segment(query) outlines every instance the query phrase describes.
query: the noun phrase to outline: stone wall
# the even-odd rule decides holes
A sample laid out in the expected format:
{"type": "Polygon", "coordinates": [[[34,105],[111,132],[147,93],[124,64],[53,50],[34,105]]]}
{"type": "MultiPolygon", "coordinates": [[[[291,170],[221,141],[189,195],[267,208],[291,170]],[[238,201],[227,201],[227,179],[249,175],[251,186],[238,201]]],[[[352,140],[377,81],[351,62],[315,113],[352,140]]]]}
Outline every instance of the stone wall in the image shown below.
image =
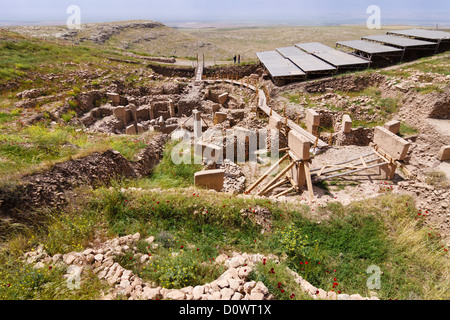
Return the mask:
{"type": "MultiPolygon", "coordinates": [[[[234,252],[231,257],[221,253],[212,263],[223,264],[227,269],[221,276],[212,282],[194,287],[190,286],[179,289],[168,289],[146,282],[137,275],[123,267],[116,261],[116,257],[126,254],[131,254],[140,263],[145,265],[151,258],[147,255],[138,252],[137,243],[141,238],[140,233],[135,234],[109,240],[94,248],[89,248],[81,252],[72,252],[65,254],[56,254],[50,257],[45,250],[43,245],[39,245],[36,250],[25,253],[23,257],[26,263],[31,264],[37,269],[51,266],[64,267],[74,266],[80,273],[89,268],[101,280],[106,282],[111,288],[103,293],[102,299],[108,300],[117,298],[120,294],[130,300],[153,300],[157,299],[176,300],[275,300],[274,296],[270,293],[268,288],[260,281],[257,282],[249,279],[250,274],[257,264],[267,260],[271,260],[278,264],[278,258],[272,255],[266,256],[259,254],[251,254],[234,252]]],[[[341,300],[369,300],[358,294],[352,295],[329,292],[315,287],[292,270],[288,269],[295,281],[305,293],[314,299],[341,300]]],[[[145,240],[153,249],[159,245],[154,242],[154,237],[150,236],[145,240]]],[[[378,300],[375,296],[369,299],[378,300]]],[[[70,273],[63,276],[69,277],[70,273]]]]}
{"type": "Polygon", "coordinates": [[[353,129],[349,133],[345,133],[341,131],[333,135],[333,143],[338,146],[356,145],[357,146],[368,146],[373,139],[373,129],[369,128],[358,127],[353,129]]]}
{"type": "Polygon", "coordinates": [[[147,65],[147,67],[151,69],[156,73],[167,77],[182,77],[191,78],[195,76],[195,68],[191,67],[178,66],[168,65],[164,65],[153,63],[147,65]]]}

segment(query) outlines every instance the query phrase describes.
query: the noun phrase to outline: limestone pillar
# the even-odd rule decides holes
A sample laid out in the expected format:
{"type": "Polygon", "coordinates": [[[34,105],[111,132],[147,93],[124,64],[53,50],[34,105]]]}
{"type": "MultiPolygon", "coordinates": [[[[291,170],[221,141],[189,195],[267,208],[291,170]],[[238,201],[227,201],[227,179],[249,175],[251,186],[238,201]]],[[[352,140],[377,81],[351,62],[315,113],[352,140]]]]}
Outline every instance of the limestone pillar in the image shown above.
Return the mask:
{"type": "Polygon", "coordinates": [[[318,136],[318,130],[320,123],[320,116],[315,110],[311,109],[307,109],[306,112],[306,121],[307,131],[315,136],[318,136]]]}
{"type": "Polygon", "coordinates": [[[169,99],[169,114],[171,118],[176,116],[175,113],[174,103],[172,99],[169,99]]]}
{"type": "Polygon", "coordinates": [[[344,116],[343,114],[342,125],[342,131],[345,133],[350,133],[352,128],[352,121],[349,115],[345,114],[344,116]]]}
{"type": "Polygon", "coordinates": [[[131,113],[131,118],[134,123],[137,124],[137,108],[134,104],[130,104],[129,106],[128,104],[128,107],[131,113]]]}
{"type": "Polygon", "coordinates": [[[197,139],[202,137],[202,128],[201,113],[196,109],[194,109],[192,113],[193,113],[194,129],[194,139],[197,139]]]}

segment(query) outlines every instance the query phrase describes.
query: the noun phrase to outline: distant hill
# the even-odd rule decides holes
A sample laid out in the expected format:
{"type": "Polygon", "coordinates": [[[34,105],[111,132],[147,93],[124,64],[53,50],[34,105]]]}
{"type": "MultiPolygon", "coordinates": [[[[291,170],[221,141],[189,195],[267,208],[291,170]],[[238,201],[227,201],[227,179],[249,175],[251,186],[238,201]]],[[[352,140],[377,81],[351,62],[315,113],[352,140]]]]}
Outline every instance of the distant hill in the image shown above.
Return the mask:
{"type": "Polygon", "coordinates": [[[123,50],[154,56],[175,57],[195,57],[200,50],[217,53],[218,56],[223,54],[223,50],[212,44],[202,40],[195,36],[167,26],[159,22],[143,20],[135,20],[131,21],[123,21],[115,22],[82,24],[81,30],[69,29],[64,25],[56,26],[29,26],[11,27],[7,29],[28,36],[57,40],[68,42],[78,45],[102,47],[102,49],[123,50]]]}

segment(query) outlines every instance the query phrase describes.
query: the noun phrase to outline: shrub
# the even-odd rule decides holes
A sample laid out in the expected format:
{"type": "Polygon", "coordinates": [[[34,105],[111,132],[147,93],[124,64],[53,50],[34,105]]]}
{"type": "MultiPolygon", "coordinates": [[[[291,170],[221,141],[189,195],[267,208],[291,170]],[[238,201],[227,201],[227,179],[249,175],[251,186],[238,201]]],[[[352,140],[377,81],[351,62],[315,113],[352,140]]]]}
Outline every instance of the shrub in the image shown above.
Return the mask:
{"type": "Polygon", "coordinates": [[[70,111],[69,111],[61,116],[62,120],[66,122],[67,123],[71,121],[76,115],[76,112],[72,110],[70,111]]]}

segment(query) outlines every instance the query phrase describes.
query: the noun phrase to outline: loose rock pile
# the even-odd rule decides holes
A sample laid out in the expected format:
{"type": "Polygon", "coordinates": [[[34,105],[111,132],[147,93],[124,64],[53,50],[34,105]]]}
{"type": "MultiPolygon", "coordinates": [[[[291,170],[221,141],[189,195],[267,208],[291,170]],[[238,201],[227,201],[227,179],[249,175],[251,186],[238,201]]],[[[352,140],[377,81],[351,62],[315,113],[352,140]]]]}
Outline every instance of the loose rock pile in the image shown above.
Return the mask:
{"type": "Polygon", "coordinates": [[[225,159],[223,163],[219,169],[225,169],[224,179],[224,183],[223,192],[231,192],[235,191],[238,193],[243,193],[245,190],[245,181],[246,179],[240,167],[233,162],[227,159],[225,159]]]}

